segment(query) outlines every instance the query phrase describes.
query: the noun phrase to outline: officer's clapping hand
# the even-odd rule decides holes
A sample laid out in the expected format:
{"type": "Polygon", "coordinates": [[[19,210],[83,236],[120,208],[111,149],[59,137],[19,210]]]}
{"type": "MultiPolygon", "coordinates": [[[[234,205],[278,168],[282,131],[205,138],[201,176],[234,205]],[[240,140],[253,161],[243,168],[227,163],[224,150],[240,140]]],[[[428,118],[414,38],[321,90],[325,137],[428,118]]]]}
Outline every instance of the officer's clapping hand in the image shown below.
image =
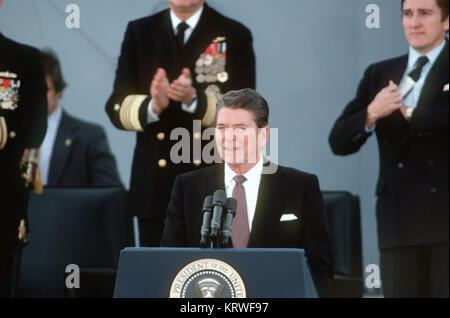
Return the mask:
{"type": "Polygon", "coordinates": [[[192,84],[191,74],[189,68],[183,68],[182,72],[178,78],[171,83],[168,93],[168,97],[173,100],[179,102],[183,103],[188,104],[196,93],[196,91],[192,84]]]}
{"type": "Polygon", "coordinates": [[[169,82],[165,70],[161,68],[159,68],[152,81],[150,89],[150,93],[152,97],[152,110],[157,114],[159,114],[165,109],[169,106],[169,99],[168,95],[169,89],[169,82]]]}

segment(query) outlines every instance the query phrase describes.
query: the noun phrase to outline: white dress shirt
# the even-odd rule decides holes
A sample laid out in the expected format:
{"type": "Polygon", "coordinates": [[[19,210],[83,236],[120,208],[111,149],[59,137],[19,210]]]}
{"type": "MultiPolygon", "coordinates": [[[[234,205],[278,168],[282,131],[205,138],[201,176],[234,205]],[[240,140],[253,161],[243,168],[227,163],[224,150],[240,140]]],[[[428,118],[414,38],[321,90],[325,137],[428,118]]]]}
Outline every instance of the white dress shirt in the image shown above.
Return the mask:
{"type": "Polygon", "coordinates": [[[42,181],[43,185],[48,185],[48,179],[51,159],[53,151],[55,141],[57,133],[60,123],[62,115],[62,108],[58,107],[52,114],[48,116],[47,121],[47,128],[45,136],[43,141],[40,147],[39,160],[39,164],[40,174],[42,181]]]}
{"type": "MultiPolygon", "coordinates": [[[[185,30],[184,37],[184,43],[186,44],[199,21],[203,10],[203,6],[187,20],[185,22],[189,27],[185,30]]],[[[172,10],[170,12],[170,16],[172,24],[172,27],[174,31],[174,34],[177,34],[178,30],[178,25],[183,21],[178,18],[172,10]]]]}
{"type": "MultiPolygon", "coordinates": [[[[203,10],[203,5],[199,10],[187,20],[185,22],[189,27],[185,30],[184,37],[184,44],[188,41],[192,33],[199,21],[203,10]]],[[[147,123],[150,123],[159,121],[159,116],[153,112],[152,105],[152,100],[150,100],[148,108],[147,117],[147,123]]],[[[173,30],[176,35],[178,31],[178,26],[182,21],[175,14],[171,9],[170,12],[170,16],[173,30]]],[[[197,108],[197,101],[194,101],[190,106],[186,104],[182,103],[181,107],[183,111],[191,113],[195,112],[197,108]]]]}
{"type": "MultiPolygon", "coordinates": [[[[259,160],[254,167],[253,167],[246,173],[244,175],[247,180],[242,184],[245,190],[247,207],[247,211],[249,223],[250,233],[252,228],[252,223],[254,218],[256,207],[261,176],[263,168],[263,159],[261,155],[259,160]]],[[[225,185],[227,197],[232,197],[232,193],[236,182],[232,179],[238,174],[231,169],[228,164],[224,164],[225,168],[224,169],[225,185]]]]}
{"type": "MultiPolygon", "coordinates": [[[[404,98],[403,102],[406,106],[416,108],[421,94],[421,92],[427,77],[431,69],[445,45],[447,40],[443,40],[441,44],[429,52],[425,55],[430,60],[423,66],[420,78],[418,80],[414,85],[411,90],[404,98]]],[[[408,64],[404,74],[401,81],[405,81],[409,73],[415,68],[418,58],[423,56],[410,46],[409,49],[408,64]]]]}

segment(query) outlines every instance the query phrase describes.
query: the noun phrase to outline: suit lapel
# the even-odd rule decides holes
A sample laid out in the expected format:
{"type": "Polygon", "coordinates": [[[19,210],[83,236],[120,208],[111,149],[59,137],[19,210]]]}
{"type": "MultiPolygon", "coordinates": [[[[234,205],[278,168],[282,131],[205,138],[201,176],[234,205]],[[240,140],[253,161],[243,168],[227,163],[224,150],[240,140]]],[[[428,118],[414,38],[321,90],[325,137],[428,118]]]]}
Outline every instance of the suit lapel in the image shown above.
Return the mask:
{"type": "MultiPolygon", "coordinates": [[[[397,64],[396,62],[391,69],[390,78],[397,85],[399,85],[407,67],[408,61],[408,55],[405,55],[401,57],[400,58],[397,64]]],[[[397,110],[391,114],[393,120],[398,123],[398,122],[402,124],[396,124],[397,129],[402,130],[407,129],[407,124],[400,110],[397,110]]],[[[386,86],[389,85],[389,79],[386,85],[386,86]]]]}
{"type": "Polygon", "coordinates": [[[391,80],[396,84],[399,85],[407,66],[408,60],[408,55],[405,55],[400,57],[398,63],[395,63],[392,68],[389,69],[388,72],[389,75],[386,86],[388,85],[390,79],[391,80]]]}
{"type": "Polygon", "coordinates": [[[448,69],[449,51],[448,42],[445,40],[447,42],[445,46],[433,66],[429,73],[425,82],[418,102],[417,107],[426,107],[432,105],[438,96],[442,93],[442,89],[443,85],[448,78],[448,69]]]}
{"type": "Polygon", "coordinates": [[[53,151],[50,163],[48,182],[50,184],[58,184],[64,170],[69,155],[72,148],[73,140],[73,134],[72,132],[75,127],[73,122],[67,114],[63,111],[60,124],[58,128],[57,135],[55,139],[55,143],[53,147],[53,151]]]}
{"type": "Polygon", "coordinates": [[[204,174],[205,180],[199,186],[198,194],[199,192],[202,199],[209,195],[213,195],[215,190],[221,189],[225,191],[224,174],[224,164],[217,164],[209,169],[213,170],[204,174]]]}
{"type": "Polygon", "coordinates": [[[143,28],[145,51],[144,56],[149,58],[144,59],[144,64],[143,69],[146,70],[144,73],[146,77],[145,83],[151,83],[154,73],[147,70],[148,69],[153,69],[155,73],[157,68],[160,67],[166,70],[169,81],[173,81],[179,74],[179,53],[174,32],[171,21],[169,8],[160,14],[159,21],[155,23],[156,27],[152,28],[143,28]],[[146,39],[151,40],[152,45],[148,44],[145,44],[146,39]]]}
{"type": "Polygon", "coordinates": [[[270,238],[271,228],[279,222],[280,214],[285,199],[286,193],[281,192],[282,186],[281,184],[282,174],[279,169],[273,174],[262,174],[258,192],[258,196],[257,201],[248,247],[251,248],[263,247],[266,240],[270,238]]]}
{"type": "MultiPolygon", "coordinates": [[[[379,91],[389,85],[389,81],[392,80],[395,84],[399,85],[404,74],[407,66],[408,60],[408,55],[404,55],[392,61],[382,69],[382,77],[377,88],[374,92],[373,99],[379,91]]],[[[396,110],[388,116],[383,118],[377,123],[377,127],[380,128],[384,125],[388,125],[391,130],[393,129],[398,132],[398,135],[404,135],[404,131],[408,129],[407,123],[402,114],[400,110],[396,110]]],[[[406,142],[406,139],[403,141],[406,142]]]]}

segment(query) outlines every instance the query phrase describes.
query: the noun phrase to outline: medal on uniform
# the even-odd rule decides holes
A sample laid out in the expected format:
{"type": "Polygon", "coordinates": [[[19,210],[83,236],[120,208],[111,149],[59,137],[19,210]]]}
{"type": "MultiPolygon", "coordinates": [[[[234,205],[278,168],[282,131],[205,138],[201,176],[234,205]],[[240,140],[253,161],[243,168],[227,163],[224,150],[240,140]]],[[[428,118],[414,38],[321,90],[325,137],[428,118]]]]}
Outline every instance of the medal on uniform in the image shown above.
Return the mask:
{"type": "Polygon", "coordinates": [[[217,78],[219,81],[219,82],[223,83],[227,81],[228,79],[228,73],[224,71],[225,72],[222,72],[218,74],[217,73],[217,78]]]}
{"type": "Polygon", "coordinates": [[[205,58],[205,60],[204,64],[207,66],[211,65],[214,59],[212,55],[207,54],[205,58]]]}
{"type": "Polygon", "coordinates": [[[197,59],[196,63],[196,67],[202,67],[204,63],[204,57],[202,56],[201,55],[199,59],[197,59]]]}
{"type": "Polygon", "coordinates": [[[13,73],[5,72],[1,72],[0,83],[0,109],[14,110],[18,108],[19,96],[20,80],[16,79],[17,75],[13,73]]]}
{"type": "Polygon", "coordinates": [[[198,74],[196,77],[196,81],[199,83],[201,83],[205,82],[205,75],[203,74],[198,74]]]}
{"type": "Polygon", "coordinates": [[[229,78],[229,74],[225,71],[226,63],[226,52],[227,48],[226,43],[226,37],[219,36],[214,39],[206,48],[205,50],[196,61],[195,66],[196,79],[197,83],[214,83],[218,81],[222,83],[226,82],[229,78]]]}

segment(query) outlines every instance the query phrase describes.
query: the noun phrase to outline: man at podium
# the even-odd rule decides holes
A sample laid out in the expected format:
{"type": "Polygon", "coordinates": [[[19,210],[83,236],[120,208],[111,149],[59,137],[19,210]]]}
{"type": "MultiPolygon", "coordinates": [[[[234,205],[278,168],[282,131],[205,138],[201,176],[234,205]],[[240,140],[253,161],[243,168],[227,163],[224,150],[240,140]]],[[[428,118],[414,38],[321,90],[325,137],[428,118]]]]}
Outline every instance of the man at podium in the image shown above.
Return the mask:
{"type": "Polygon", "coordinates": [[[301,248],[305,250],[319,295],[323,295],[335,274],[325,208],[316,175],[281,166],[265,160],[263,155],[269,134],[268,118],[269,110],[266,100],[252,88],[227,92],[218,103],[215,126],[215,141],[217,150],[222,162],[207,168],[179,175],[175,180],[169,205],[161,246],[172,247],[200,247],[204,199],[219,189],[225,190],[227,197],[234,197],[237,202],[236,214],[232,222],[232,230],[230,244],[225,247],[242,248],[301,248]]]}

